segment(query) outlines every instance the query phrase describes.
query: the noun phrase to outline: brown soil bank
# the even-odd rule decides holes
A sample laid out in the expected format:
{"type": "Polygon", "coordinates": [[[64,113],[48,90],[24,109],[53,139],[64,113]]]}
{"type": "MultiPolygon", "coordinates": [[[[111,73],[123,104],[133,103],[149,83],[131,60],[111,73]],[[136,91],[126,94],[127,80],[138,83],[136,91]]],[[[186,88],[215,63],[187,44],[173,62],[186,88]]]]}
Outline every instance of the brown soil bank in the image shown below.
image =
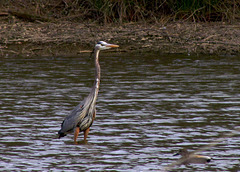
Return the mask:
{"type": "Polygon", "coordinates": [[[56,23],[42,22],[25,22],[14,19],[11,22],[2,20],[0,23],[0,56],[4,56],[8,54],[25,55],[73,55],[86,52],[86,50],[91,51],[95,43],[100,40],[121,45],[117,51],[134,52],[152,52],[171,53],[194,54],[207,54],[230,55],[240,55],[240,22],[235,24],[217,23],[201,23],[179,22],[173,22],[165,24],[149,24],[131,23],[115,26],[117,25],[112,25],[100,26],[96,24],[85,24],[69,22],[60,22],[56,23]]]}

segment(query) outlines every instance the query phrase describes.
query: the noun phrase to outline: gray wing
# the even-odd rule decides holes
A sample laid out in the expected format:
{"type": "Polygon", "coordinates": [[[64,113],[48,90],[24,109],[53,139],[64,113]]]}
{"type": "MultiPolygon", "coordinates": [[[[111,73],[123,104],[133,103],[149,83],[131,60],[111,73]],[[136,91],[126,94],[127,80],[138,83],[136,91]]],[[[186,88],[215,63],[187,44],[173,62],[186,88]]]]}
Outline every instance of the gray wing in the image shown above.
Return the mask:
{"type": "Polygon", "coordinates": [[[61,131],[60,129],[59,134],[62,133],[70,132],[71,131],[75,128],[79,121],[81,121],[84,117],[85,116],[84,111],[84,101],[82,102],[73,109],[70,114],[66,117],[62,123],[61,127],[61,131]]]}
{"type": "Polygon", "coordinates": [[[73,130],[76,126],[79,126],[81,131],[83,131],[92,125],[95,115],[95,105],[97,96],[96,95],[95,87],[93,87],[93,89],[90,93],[88,97],[73,109],[69,115],[65,118],[58,133],[59,134],[59,138],[65,136],[67,132],[69,132],[73,130]]]}

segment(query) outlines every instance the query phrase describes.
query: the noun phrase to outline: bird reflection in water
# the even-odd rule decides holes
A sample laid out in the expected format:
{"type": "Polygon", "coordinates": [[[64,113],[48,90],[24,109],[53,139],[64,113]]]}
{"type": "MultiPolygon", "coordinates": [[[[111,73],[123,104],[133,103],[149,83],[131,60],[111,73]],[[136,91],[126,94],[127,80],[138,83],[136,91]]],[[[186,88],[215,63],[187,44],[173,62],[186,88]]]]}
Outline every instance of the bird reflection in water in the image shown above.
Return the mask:
{"type": "Polygon", "coordinates": [[[212,158],[208,156],[199,155],[192,153],[189,152],[185,149],[180,149],[178,153],[174,154],[174,156],[179,155],[183,156],[179,159],[179,164],[188,164],[192,163],[197,164],[204,164],[210,162],[212,158]]]}

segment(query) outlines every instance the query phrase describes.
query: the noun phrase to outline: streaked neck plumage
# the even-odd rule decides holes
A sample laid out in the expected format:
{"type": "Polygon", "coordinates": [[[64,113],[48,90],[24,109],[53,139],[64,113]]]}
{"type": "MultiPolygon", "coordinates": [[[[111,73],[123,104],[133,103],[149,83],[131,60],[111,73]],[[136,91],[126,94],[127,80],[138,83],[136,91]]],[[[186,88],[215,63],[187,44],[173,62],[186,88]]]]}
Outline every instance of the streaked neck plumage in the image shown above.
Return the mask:
{"type": "Polygon", "coordinates": [[[99,60],[98,58],[100,50],[96,50],[96,48],[94,52],[95,62],[95,79],[94,84],[92,88],[90,93],[86,99],[88,99],[84,102],[88,102],[84,105],[86,106],[90,106],[88,107],[92,110],[96,109],[95,108],[95,106],[98,94],[100,82],[100,69],[99,60]]]}
{"type": "Polygon", "coordinates": [[[95,86],[95,92],[97,96],[99,88],[100,82],[100,74],[101,70],[100,72],[99,58],[99,54],[100,50],[95,50],[94,54],[95,56],[95,79],[94,86],[95,84],[94,88],[95,86]]]}

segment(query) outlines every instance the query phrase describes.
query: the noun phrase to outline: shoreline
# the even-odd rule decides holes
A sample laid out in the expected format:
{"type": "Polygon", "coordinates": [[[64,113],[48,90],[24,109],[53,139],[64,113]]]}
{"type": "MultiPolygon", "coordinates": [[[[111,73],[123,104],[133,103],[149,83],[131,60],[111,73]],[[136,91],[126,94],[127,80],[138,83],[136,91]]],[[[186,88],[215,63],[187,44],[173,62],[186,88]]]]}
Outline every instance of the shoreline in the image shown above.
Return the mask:
{"type": "Polygon", "coordinates": [[[37,22],[25,22],[16,19],[12,22],[0,20],[0,56],[13,56],[17,55],[26,56],[51,56],[78,55],[82,53],[91,52],[95,43],[101,40],[120,45],[117,52],[136,53],[144,53],[179,54],[183,54],[194,55],[198,54],[213,55],[240,55],[240,22],[233,24],[224,23],[220,22],[206,23],[176,22],[171,22],[164,24],[129,23],[121,25],[110,25],[102,26],[95,24],[82,24],[71,22],[47,23],[37,22]]]}

